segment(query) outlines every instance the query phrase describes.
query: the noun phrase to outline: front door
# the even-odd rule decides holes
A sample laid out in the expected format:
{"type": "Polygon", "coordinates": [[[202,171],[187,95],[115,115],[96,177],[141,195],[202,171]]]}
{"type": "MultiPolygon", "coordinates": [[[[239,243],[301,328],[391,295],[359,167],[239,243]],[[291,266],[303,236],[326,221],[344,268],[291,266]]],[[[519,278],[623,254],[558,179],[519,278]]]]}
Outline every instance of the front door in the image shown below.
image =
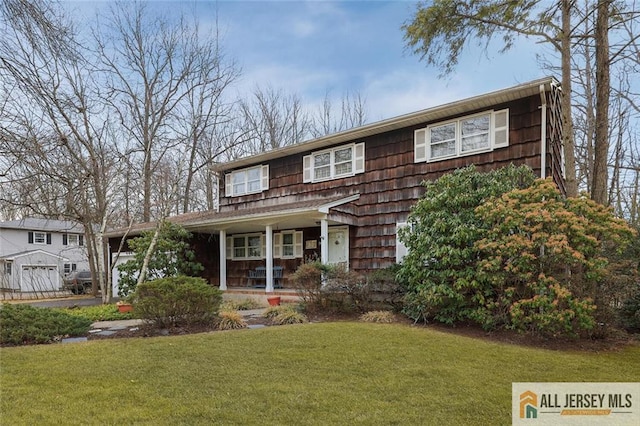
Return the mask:
{"type": "Polygon", "coordinates": [[[349,251],[349,238],[348,227],[331,227],[328,231],[328,264],[344,264],[348,269],[349,251]]]}

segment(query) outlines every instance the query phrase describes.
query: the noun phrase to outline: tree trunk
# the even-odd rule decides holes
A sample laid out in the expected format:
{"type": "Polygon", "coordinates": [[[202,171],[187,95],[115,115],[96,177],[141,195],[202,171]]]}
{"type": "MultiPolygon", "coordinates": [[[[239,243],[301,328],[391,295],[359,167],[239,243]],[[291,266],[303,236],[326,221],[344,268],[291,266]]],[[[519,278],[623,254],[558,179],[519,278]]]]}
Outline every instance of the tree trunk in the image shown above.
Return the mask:
{"type": "Polygon", "coordinates": [[[574,135],[572,113],[572,95],[571,72],[571,6],[571,0],[562,0],[562,21],[561,48],[562,86],[563,95],[561,100],[562,108],[562,125],[563,129],[562,136],[565,170],[566,191],[568,197],[576,197],[578,193],[576,174],[576,167],[574,135]]]}
{"type": "Polygon", "coordinates": [[[594,201],[604,205],[608,204],[607,190],[608,172],[609,128],[610,73],[608,28],[610,0],[599,0],[597,7],[597,16],[595,36],[596,56],[596,116],[593,185],[591,197],[594,201]]]}

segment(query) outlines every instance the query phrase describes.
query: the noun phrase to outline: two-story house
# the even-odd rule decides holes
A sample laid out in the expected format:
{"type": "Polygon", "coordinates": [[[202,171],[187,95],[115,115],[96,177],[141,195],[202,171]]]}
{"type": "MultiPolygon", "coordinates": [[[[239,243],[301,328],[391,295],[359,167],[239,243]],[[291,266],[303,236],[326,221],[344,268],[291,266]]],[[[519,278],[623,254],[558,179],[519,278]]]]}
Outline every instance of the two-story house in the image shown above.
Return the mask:
{"type": "MultiPolygon", "coordinates": [[[[560,86],[554,78],[545,78],[509,88],[386,120],[215,166],[220,178],[219,210],[186,214],[169,218],[194,233],[193,242],[205,268],[204,277],[222,289],[251,285],[249,273],[259,267],[265,268],[267,293],[282,281],[288,286],[286,278],[303,262],[312,259],[328,264],[342,263],[351,269],[363,273],[388,266],[400,260],[406,250],[397,237],[397,230],[405,224],[411,208],[424,193],[422,181],[435,179],[448,172],[473,164],[481,171],[511,165],[529,165],[540,177],[551,176],[564,191],[561,139],[560,86]],[[275,271],[283,271],[284,280],[274,280],[275,271]]],[[[110,247],[115,251],[122,233],[112,233],[110,247]]],[[[149,225],[136,226],[134,233],[149,225]]]]}
{"type": "Polygon", "coordinates": [[[59,290],[62,286],[64,275],[76,270],[88,270],[89,266],[82,225],[74,222],[32,218],[19,220],[0,222],[0,288],[6,291],[27,292],[47,292],[59,290]]]}

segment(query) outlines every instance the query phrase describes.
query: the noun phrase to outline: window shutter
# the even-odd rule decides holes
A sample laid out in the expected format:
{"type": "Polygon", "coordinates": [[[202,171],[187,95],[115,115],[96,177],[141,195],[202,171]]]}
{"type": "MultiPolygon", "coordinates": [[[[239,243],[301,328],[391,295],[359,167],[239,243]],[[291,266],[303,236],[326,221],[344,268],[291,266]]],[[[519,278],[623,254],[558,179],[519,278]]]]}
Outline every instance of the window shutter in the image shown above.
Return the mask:
{"type": "Polygon", "coordinates": [[[427,129],[422,129],[414,131],[414,162],[423,162],[427,161],[427,142],[426,137],[427,133],[427,129]]]}
{"type": "Polygon", "coordinates": [[[302,258],[303,256],[303,232],[301,231],[296,231],[294,235],[294,257],[298,258],[302,258]]]}
{"type": "Polygon", "coordinates": [[[231,197],[232,195],[232,178],[231,180],[232,175],[230,173],[225,175],[225,197],[231,197]]]}
{"type": "Polygon", "coordinates": [[[399,222],[396,226],[396,263],[402,263],[403,258],[408,254],[408,250],[404,243],[400,239],[399,230],[407,226],[407,222],[399,222]]]}
{"type": "Polygon", "coordinates": [[[83,235],[79,235],[78,239],[79,243],[79,246],[83,246],[84,244],[84,239],[83,235]]]}
{"type": "Polygon", "coordinates": [[[46,236],[46,244],[50,245],[51,243],[52,245],[52,237],[51,233],[47,233],[46,236]]]}
{"type": "Polygon", "coordinates": [[[313,156],[309,155],[303,157],[303,183],[312,182],[313,178],[312,171],[313,173],[312,161],[312,157],[313,156]]]}
{"type": "Polygon", "coordinates": [[[494,112],[493,117],[493,146],[497,148],[498,147],[505,147],[509,145],[509,139],[508,141],[509,131],[509,122],[508,124],[509,113],[508,109],[503,110],[494,112]]]}
{"type": "Polygon", "coordinates": [[[273,240],[274,244],[273,251],[273,257],[276,258],[281,258],[282,256],[282,233],[278,233],[273,235],[273,240]]]}
{"type": "Polygon", "coordinates": [[[355,145],[355,153],[354,158],[355,162],[354,173],[356,174],[360,173],[364,173],[365,169],[365,143],[360,143],[355,145]]]}
{"type": "Polygon", "coordinates": [[[69,235],[65,233],[61,235],[63,236],[62,237],[63,245],[68,245],[68,239],[67,235],[69,235]]]}
{"type": "Polygon", "coordinates": [[[31,231],[29,231],[28,234],[28,242],[29,244],[33,244],[34,242],[34,233],[31,231]]]}
{"type": "Polygon", "coordinates": [[[269,189],[269,165],[263,165],[261,168],[261,190],[264,191],[269,189]]]}
{"type": "Polygon", "coordinates": [[[226,237],[226,259],[232,259],[233,255],[233,238],[231,237],[226,237]]]}

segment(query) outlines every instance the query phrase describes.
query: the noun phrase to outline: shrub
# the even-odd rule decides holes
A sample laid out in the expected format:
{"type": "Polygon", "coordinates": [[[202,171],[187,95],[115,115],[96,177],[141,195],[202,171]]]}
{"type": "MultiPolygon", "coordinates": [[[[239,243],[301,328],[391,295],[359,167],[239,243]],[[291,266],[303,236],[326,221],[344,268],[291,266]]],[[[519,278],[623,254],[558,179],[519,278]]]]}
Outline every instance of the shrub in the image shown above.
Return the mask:
{"type": "Polygon", "coordinates": [[[395,322],[395,314],[390,311],[370,311],[365,313],[360,316],[360,320],[365,322],[384,323],[391,323],[395,322]]]}
{"type": "Polygon", "coordinates": [[[19,304],[4,304],[0,310],[0,344],[17,345],[50,343],[69,336],[84,336],[89,331],[92,321],[86,318],[73,316],[57,310],[46,308],[35,308],[29,305],[19,304]]]}
{"type": "Polygon", "coordinates": [[[247,323],[239,312],[235,311],[221,311],[217,320],[216,328],[220,330],[230,330],[246,328],[247,327],[247,323]]]}
{"type": "Polygon", "coordinates": [[[104,305],[88,306],[78,307],[78,306],[67,308],[58,308],[56,309],[69,315],[86,318],[93,322],[100,321],[105,321],[124,320],[133,318],[132,313],[120,313],[117,306],[114,304],[108,304],[104,305]]]}
{"type": "Polygon", "coordinates": [[[277,325],[284,325],[293,324],[304,323],[308,322],[308,318],[303,314],[293,309],[285,309],[272,318],[271,319],[272,324],[277,325]]]}
{"type": "Polygon", "coordinates": [[[640,333],[640,289],[636,293],[624,302],[619,312],[619,321],[621,326],[626,330],[633,333],[640,333]]]}
{"type": "Polygon", "coordinates": [[[248,298],[240,301],[234,300],[228,300],[224,301],[222,305],[221,310],[231,311],[236,310],[249,310],[258,309],[263,306],[257,301],[254,299],[248,298]]]}
{"type": "Polygon", "coordinates": [[[263,317],[270,319],[272,319],[284,312],[294,311],[295,312],[299,312],[299,305],[291,304],[284,304],[277,306],[271,306],[266,309],[263,314],[263,317]]]}
{"type": "Polygon", "coordinates": [[[179,276],[159,279],[140,284],[131,298],[137,316],[150,322],[158,327],[164,328],[170,326],[201,324],[206,324],[211,322],[215,319],[221,304],[222,298],[221,291],[208,285],[202,278],[179,276]]]}
{"type": "Polygon", "coordinates": [[[408,225],[399,231],[400,239],[408,249],[398,276],[408,286],[404,312],[415,321],[433,319],[446,323],[469,319],[476,304],[476,265],[479,255],[474,243],[482,238],[487,226],[475,213],[475,208],[491,197],[500,195],[515,188],[528,187],[534,180],[533,172],[529,168],[512,166],[487,173],[480,173],[472,166],[445,175],[433,182],[425,182],[425,194],[413,208],[408,219],[408,225]]]}
{"type": "Polygon", "coordinates": [[[319,304],[322,298],[322,286],[323,274],[327,271],[327,267],[318,262],[312,262],[310,263],[304,263],[299,266],[295,273],[291,275],[291,280],[295,287],[301,290],[300,295],[303,302],[307,305],[315,305],[319,304]]]}
{"type": "Polygon", "coordinates": [[[477,265],[477,278],[475,302],[477,309],[471,318],[486,326],[501,326],[553,336],[564,335],[575,335],[594,329],[599,311],[606,318],[612,300],[610,292],[615,285],[606,285],[607,270],[610,263],[606,252],[613,247],[621,253],[635,233],[623,220],[613,217],[610,209],[600,205],[584,196],[565,199],[550,179],[539,179],[528,189],[511,191],[498,198],[490,199],[477,209],[477,214],[489,226],[485,237],[474,244],[482,259],[477,265]]]}

